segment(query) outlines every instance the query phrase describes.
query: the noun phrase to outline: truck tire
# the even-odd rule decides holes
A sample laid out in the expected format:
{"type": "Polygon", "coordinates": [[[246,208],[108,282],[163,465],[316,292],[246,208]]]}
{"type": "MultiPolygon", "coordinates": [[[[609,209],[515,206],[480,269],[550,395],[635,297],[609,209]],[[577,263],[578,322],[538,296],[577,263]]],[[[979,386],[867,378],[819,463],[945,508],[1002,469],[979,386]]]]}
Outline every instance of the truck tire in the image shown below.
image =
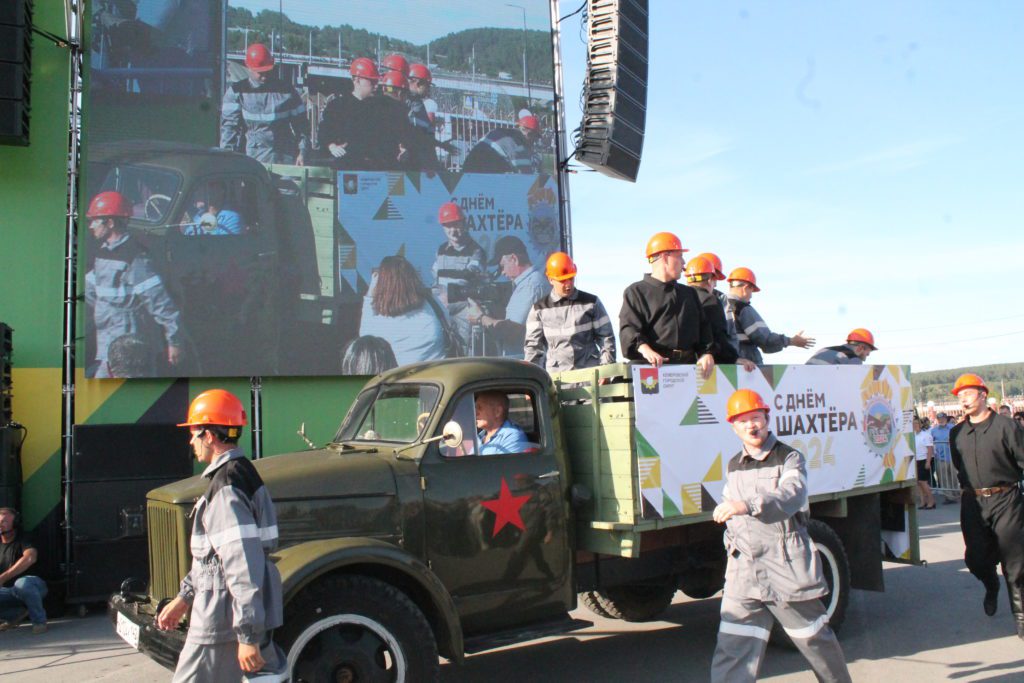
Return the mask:
{"type": "Polygon", "coordinates": [[[598,606],[611,618],[632,622],[644,622],[653,620],[663,613],[671,603],[677,589],[677,581],[673,578],[666,582],[658,583],[626,585],[595,591],[598,606]]]}
{"type": "Polygon", "coordinates": [[[579,594],[580,602],[589,610],[598,616],[605,618],[615,618],[601,606],[599,597],[596,591],[588,591],[579,594]]]}
{"type": "Polygon", "coordinates": [[[285,610],[284,625],[276,631],[276,639],[288,654],[289,671],[292,683],[317,683],[321,681],[357,681],[407,683],[439,681],[438,651],[433,632],[424,614],[404,592],[378,579],[356,575],[333,575],[325,578],[306,590],[289,603],[285,610]]]}
{"type": "MultiPolygon", "coordinates": [[[[829,592],[822,598],[829,620],[829,624],[833,631],[838,633],[844,620],[850,593],[850,571],[847,555],[841,540],[832,528],[823,521],[813,519],[808,522],[808,532],[819,554],[825,579],[829,592]]],[[[790,649],[795,649],[792,641],[779,624],[775,622],[772,628],[771,643],[790,649]]]]}

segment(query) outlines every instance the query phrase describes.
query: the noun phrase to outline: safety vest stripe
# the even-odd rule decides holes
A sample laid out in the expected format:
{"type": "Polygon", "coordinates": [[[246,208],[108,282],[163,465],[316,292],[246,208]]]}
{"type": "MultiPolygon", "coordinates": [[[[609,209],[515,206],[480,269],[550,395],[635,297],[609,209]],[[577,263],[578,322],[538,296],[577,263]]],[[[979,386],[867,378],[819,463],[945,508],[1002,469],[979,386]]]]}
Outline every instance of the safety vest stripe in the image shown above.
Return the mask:
{"type": "Polygon", "coordinates": [[[155,275],[139,283],[132,285],[124,285],[117,287],[95,286],[96,295],[102,298],[115,299],[126,298],[130,293],[141,294],[153,288],[162,285],[159,276],[155,275]]]}
{"type": "Polygon", "coordinates": [[[243,117],[248,121],[265,123],[288,119],[303,115],[306,111],[305,105],[300,104],[299,106],[289,110],[277,112],[262,113],[249,111],[243,109],[243,117]]]}
{"type": "Polygon", "coordinates": [[[822,615],[808,626],[800,628],[784,628],[785,632],[792,638],[801,639],[808,639],[814,636],[828,623],[828,619],[827,615],[822,615]]]}
{"type": "Polygon", "coordinates": [[[760,627],[724,621],[720,622],[720,632],[723,633],[745,637],[755,638],[767,642],[770,635],[770,631],[760,627]]]}
{"type": "Polygon", "coordinates": [[[797,478],[798,479],[806,484],[805,478],[798,469],[791,469],[784,472],[781,476],[779,482],[780,484],[785,481],[789,479],[797,478]]]}
{"type": "Polygon", "coordinates": [[[760,329],[768,329],[766,324],[763,320],[759,320],[754,323],[748,326],[743,331],[748,335],[760,329]]]}
{"type": "Polygon", "coordinates": [[[212,545],[218,547],[231,542],[239,541],[249,538],[258,538],[263,542],[275,540],[279,537],[278,527],[274,525],[261,528],[254,524],[247,524],[233,527],[209,534],[193,534],[191,545],[203,547],[212,545]]]}

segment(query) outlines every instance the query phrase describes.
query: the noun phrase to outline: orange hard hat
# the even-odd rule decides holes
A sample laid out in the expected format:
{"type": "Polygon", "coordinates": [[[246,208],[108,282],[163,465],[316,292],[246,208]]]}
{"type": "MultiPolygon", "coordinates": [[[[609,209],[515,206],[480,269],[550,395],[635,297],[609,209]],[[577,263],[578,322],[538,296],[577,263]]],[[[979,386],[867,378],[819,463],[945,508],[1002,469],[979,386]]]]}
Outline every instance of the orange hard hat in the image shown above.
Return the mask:
{"type": "Polygon", "coordinates": [[[393,87],[403,89],[407,89],[408,85],[408,81],[406,77],[402,72],[395,70],[391,70],[386,73],[380,82],[382,86],[393,87]]]}
{"type": "Polygon", "coordinates": [[[746,413],[761,410],[765,411],[766,415],[771,411],[769,407],[758,393],[749,389],[740,389],[732,393],[727,402],[727,421],[731,423],[738,417],[746,413]]]}
{"type": "Polygon", "coordinates": [[[438,218],[438,223],[444,224],[456,222],[464,220],[465,216],[458,204],[451,202],[446,202],[439,207],[438,218]]]}
{"type": "Polygon", "coordinates": [[[688,281],[703,281],[704,278],[698,276],[705,276],[715,277],[715,269],[713,263],[708,259],[703,256],[696,256],[688,261],[685,268],[685,272],[688,281]]]}
{"type": "Polygon", "coordinates": [[[573,260],[567,253],[561,252],[555,252],[548,257],[545,271],[547,277],[555,280],[562,281],[576,277],[577,273],[577,268],[573,260]]]}
{"type": "Polygon", "coordinates": [[[376,66],[372,60],[365,57],[354,59],[350,65],[350,72],[353,77],[360,77],[374,80],[378,80],[380,77],[376,66]]]}
{"type": "Polygon", "coordinates": [[[711,252],[706,252],[698,255],[698,257],[704,258],[710,261],[714,268],[715,279],[720,281],[726,279],[722,269],[722,263],[720,258],[715,254],[711,252]]]}
{"type": "Polygon", "coordinates": [[[112,217],[120,217],[127,218],[132,216],[132,205],[120,192],[114,191],[106,191],[95,195],[91,201],[85,216],[89,219],[112,217]]]}
{"type": "Polygon", "coordinates": [[[247,424],[246,414],[241,402],[234,394],[222,389],[213,389],[201,393],[192,401],[186,422],[178,424],[179,427],[212,426],[240,427],[247,424]]]}
{"type": "Polygon", "coordinates": [[[518,125],[522,126],[532,131],[540,131],[540,126],[539,119],[533,115],[527,115],[518,119],[518,125]]]}
{"type": "Polygon", "coordinates": [[[685,252],[690,250],[683,248],[680,239],[674,234],[670,232],[659,232],[652,236],[649,240],[646,247],[646,256],[649,259],[657,254],[668,251],[678,251],[685,252]]]}
{"type": "Polygon", "coordinates": [[[381,65],[387,70],[400,72],[403,76],[407,76],[410,70],[408,62],[403,56],[396,54],[391,54],[384,58],[381,65]]]}
{"type": "Polygon", "coordinates": [[[960,391],[966,388],[974,388],[982,390],[988,394],[989,390],[984,381],[980,376],[974,373],[966,373],[959,376],[955,382],[954,386],[951,393],[954,395],[958,395],[960,391]]]}
{"type": "Polygon", "coordinates": [[[856,328],[849,333],[846,340],[848,343],[859,342],[869,346],[873,351],[878,349],[876,348],[873,334],[865,328],[856,328]]]}
{"type": "Polygon", "coordinates": [[[253,71],[260,72],[265,72],[273,69],[275,61],[273,56],[268,48],[263,43],[253,43],[247,48],[245,56],[245,67],[253,71]]]}
{"type": "Polygon", "coordinates": [[[410,66],[408,75],[409,77],[430,82],[432,81],[432,73],[426,65],[416,63],[410,66]]]}
{"type": "Polygon", "coordinates": [[[761,291],[756,282],[756,276],[751,269],[744,267],[740,267],[732,270],[727,278],[730,282],[735,281],[742,281],[750,284],[755,292],[761,291]]]}

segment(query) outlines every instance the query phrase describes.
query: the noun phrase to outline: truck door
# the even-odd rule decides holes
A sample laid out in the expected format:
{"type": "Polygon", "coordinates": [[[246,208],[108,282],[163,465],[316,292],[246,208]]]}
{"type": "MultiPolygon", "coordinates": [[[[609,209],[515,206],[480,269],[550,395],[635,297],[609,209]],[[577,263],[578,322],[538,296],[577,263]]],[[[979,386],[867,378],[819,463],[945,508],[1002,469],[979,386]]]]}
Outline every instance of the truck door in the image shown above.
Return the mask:
{"type": "Polygon", "coordinates": [[[459,609],[467,636],[563,616],[573,604],[572,558],[568,541],[564,472],[560,472],[545,393],[537,386],[518,384],[491,384],[469,388],[451,402],[441,424],[453,419],[461,424],[465,437],[461,446],[453,450],[437,443],[426,451],[421,466],[425,487],[424,494],[427,554],[433,570],[449,589],[459,609]],[[489,445],[483,445],[477,431],[476,406],[479,401],[505,404],[508,424],[489,445]]]}
{"type": "Polygon", "coordinates": [[[279,321],[277,247],[273,232],[274,226],[269,204],[269,188],[255,176],[222,174],[204,177],[196,181],[187,195],[180,221],[167,232],[168,281],[181,308],[184,328],[194,346],[187,352],[194,364],[193,373],[203,375],[271,374],[276,371],[279,321]]]}

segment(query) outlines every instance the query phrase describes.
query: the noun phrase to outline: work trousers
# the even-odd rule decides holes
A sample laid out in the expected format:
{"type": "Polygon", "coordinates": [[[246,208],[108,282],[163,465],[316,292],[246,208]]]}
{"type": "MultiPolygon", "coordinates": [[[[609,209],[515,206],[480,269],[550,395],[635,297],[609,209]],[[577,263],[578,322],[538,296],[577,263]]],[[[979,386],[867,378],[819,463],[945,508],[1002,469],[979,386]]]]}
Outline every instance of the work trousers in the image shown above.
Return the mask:
{"type": "Polygon", "coordinates": [[[834,633],[828,624],[828,619],[822,602],[818,599],[796,602],[766,602],[750,599],[740,599],[723,596],[721,610],[721,621],[711,669],[711,683],[755,683],[765,653],[773,620],[777,619],[797,648],[809,662],[819,682],[850,683],[851,679],[842,650],[834,633]]]}
{"type": "MultiPolygon", "coordinates": [[[[211,644],[200,644],[186,640],[175,670],[172,683],[237,683],[243,680],[243,674],[238,662],[238,642],[234,641],[211,644]]],[[[266,663],[261,673],[284,672],[287,668],[286,658],[282,650],[275,644],[271,638],[267,637],[261,646],[261,655],[266,663]]]]}
{"type": "Polygon", "coordinates": [[[13,618],[23,609],[27,610],[31,622],[35,625],[46,624],[46,615],[42,600],[47,595],[48,589],[44,579],[29,575],[18,577],[10,588],[0,588],[0,618],[9,619],[13,618]]]}
{"type": "Polygon", "coordinates": [[[1017,488],[987,497],[966,493],[962,497],[961,510],[961,525],[965,546],[965,562],[970,572],[984,584],[997,579],[996,566],[1001,563],[1004,576],[1008,585],[1020,587],[1024,578],[1024,501],[1017,488]]]}

